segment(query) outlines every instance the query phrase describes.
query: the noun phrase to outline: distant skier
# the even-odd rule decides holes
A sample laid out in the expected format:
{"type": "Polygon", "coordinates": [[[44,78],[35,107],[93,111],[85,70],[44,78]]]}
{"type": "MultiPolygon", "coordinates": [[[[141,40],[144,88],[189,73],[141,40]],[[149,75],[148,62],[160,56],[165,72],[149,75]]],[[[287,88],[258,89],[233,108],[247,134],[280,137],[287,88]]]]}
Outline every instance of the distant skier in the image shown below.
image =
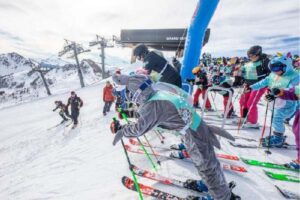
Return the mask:
{"type": "Polygon", "coordinates": [[[181,79],[180,75],[174,67],[168,63],[168,62],[165,58],[154,51],[149,51],[147,46],[143,44],[138,44],[133,50],[133,54],[137,59],[141,61],[145,64],[144,68],[147,70],[149,75],[152,71],[152,70],[158,73],[158,79],[159,81],[169,83],[177,86],[181,88],[181,79]]]}
{"type": "Polygon", "coordinates": [[[111,83],[109,82],[111,81],[106,81],[106,85],[103,89],[103,103],[104,101],[103,113],[104,117],[110,110],[111,106],[115,99],[115,97],[113,95],[113,87],[111,83]]]}
{"type": "Polygon", "coordinates": [[[79,98],[73,90],[71,93],[71,97],[69,97],[68,102],[66,106],[66,107],[68,111],[68,107],[71,106],[71,117],[73,121],[73,127],[71,128],[75,128],[78,124],[78,120],[80,108],[83,106],[83,102],[80,97],[79,98]]]}
{"type": "Polygon", "coordinates": [[[57,109],[61,109],[59,111],[59,115],[64,119],[60,122],[63,123],[69,120],[67,117],[71,118],[71,116],[70,116],[67,108],[65,104],[62,103],[62,101],[55,101],[55,103],[56,107],[53,110],[53,112],[57,110],[57,109]]]}
{"type": "Polygon", "coordinates": [[[132,95],[131,101],[134,103],[139,105],[138,117],[136,123],[134,123],[117,127],[116,134],[112,145],[114,145],[121,140],[123,136],[128,138],[133,137],[138,137],[146,133],[155,127],[159,127],[168,130],[174,130],[181,134],[187,150],[199,173],[209,190],[209,192],[215,200],[231,200],[240,199],[239,197],[233,194],[227,184],[219,162],[216,157],[214,150],[214,146],[220,149],[220,144],[216,136],[219,135],[234,141],[234,139],[229,133],[224,130],[214,126],[210,126],[205,123],[196,112],[192,106],[187,103],[183,97],[163,90],[156,91],[151,87],[152,83],[148,76],[142,75],[127,76],[125,75],[113,75],[113,79],[116,84],[125,85],[132,95]]]}
{"type": "MultiPolygon", "coordinates": [[[[208,82],[207,75],[204,69],[204,66],[196,66],[192,71],[192,73],[196,76],[194,80],[188,80],[192,85],[196,85],[197,87],[197,89],[194,95],[193,105],[195,108],[199,107],[199,97],[202,93],[202,99],[204,100],[208,86],[208,82]]],[[[205,107],[206,112],[207,111],[213,111],[213,109],[211,107],[211,105],[209,99],[207,99],[205,107]]]]}

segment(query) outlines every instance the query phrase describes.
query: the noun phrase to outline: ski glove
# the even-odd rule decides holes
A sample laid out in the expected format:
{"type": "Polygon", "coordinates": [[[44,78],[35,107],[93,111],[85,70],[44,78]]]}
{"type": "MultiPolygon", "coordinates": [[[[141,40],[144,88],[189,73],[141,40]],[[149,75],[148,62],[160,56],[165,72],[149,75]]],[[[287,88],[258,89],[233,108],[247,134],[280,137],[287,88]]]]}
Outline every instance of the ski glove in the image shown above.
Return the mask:
{"type": "Polygon", "coordinates": [[[113,134],[117,133],[117,131],[121,129],[121,126],[119,121],[117,120],[113,120],[115,121],[111,122],[110,127],[111,131],[113,134]]]}
{"type": "Polygon", "coordinates": [[[278,96],[281,92],[281,90],[277,88],[273,88],[271,91],[271,94],[275,95],[273,96],[278,96]]]}
{"type": "Polygon", "coordinates": [[[114,146],[122,139],[123,135],[122,131],[119,130],[119,132],[118,130],[114,138],[113,143],[114,146]]]}
{"type": "Polygon", "coordinates": [[[275,96],[271,94],[267,94],[265,97],[268,102],[270,102],[274,101],[276,97],[275,96]]]}

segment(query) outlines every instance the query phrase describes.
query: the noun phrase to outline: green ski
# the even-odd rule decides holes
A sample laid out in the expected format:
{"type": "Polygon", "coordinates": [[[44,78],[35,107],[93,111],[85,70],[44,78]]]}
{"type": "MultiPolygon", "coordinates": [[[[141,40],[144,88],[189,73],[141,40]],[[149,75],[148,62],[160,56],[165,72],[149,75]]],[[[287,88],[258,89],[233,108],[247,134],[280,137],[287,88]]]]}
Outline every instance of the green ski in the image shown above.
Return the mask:
{"type": "Polygon", "coordinates": [[[287,174],[283,174],[275,173],[268,171],[264,170],[265,174],[269,177],[273,179],[284,181],[295,182],[299,183],[300,181],[299,176],[295,176],[287,174]]]}
{"type": "Polygon", "coordinates": [[[296,172],[300,172],[299,169],[297,169],[291,168],[286,165],[282,164],[279,164],[267,162],[263,162],[256,160],[249,159],[243,158],[241,158],[242,161],[247,164],[250,165],[261,167],[276,169],[283,170],[287,170],[296,172]]]}

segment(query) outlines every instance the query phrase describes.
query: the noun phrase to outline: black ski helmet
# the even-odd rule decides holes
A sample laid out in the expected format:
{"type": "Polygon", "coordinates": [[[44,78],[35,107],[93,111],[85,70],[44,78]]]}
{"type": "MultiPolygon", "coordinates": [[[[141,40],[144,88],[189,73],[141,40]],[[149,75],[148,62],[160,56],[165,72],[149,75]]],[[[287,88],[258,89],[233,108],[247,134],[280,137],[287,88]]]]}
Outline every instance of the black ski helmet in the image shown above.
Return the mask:
{"type": "Polygon", "coordinates": [[[250,47],[248,51],[247,52],[248,57],[251,55],[259,56],[262,55],[262,47],[258,45],[257,45],[250,47]]]}
{"type": "Polygon", "coordinates": [[[142,44],[137,44],[133,51],[133,55],[136,57],[145,57],[149,52],[148,47],[146,45],[142,44]]]}

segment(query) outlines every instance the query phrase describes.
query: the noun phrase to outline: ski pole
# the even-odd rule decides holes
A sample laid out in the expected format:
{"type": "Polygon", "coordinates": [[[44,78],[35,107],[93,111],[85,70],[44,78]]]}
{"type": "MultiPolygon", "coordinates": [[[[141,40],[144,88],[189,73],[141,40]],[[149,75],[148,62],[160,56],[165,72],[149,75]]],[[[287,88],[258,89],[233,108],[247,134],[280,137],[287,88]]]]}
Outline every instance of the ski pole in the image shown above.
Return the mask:
{"type": "Polygon", "coordinates": [[[261,135],[259,142],[259,146],[261,146],[262,142],[262,139],[264,135],[266,127],[266,122],[268,110],[269,104],[269,102],[267,102],[266,110],[265,113],[264,124],[261,135]]]}
{"type": "Polygon", "coordinates": [[[132,165],[128,155],[128,153],[125,147],[125,145],[123,139],[121,139],[121,144],[122,142],[123,149],[125,153],[127,161],[129,165],[129,168],[133,178],[135,186],[137,190],[139,195],[139,199],[142,200],[143,200],[143,196],[140,189],[139,185],[137,181],[137,179],[133,170],[132,169],[132,165]]]}
{"type": "Polygon", "coordinates": [[[158,130],[154,130],[154,131],[156,134],[158,138],[161,142],[163,144],[164,144],[164,140],[165,138],[158,130]]]}
{"type": "Polygon", "coordinates": [[[269,154],[273,153],[270,151],[270,142],[272,129],[273,119],[274,112],[275,104],[276,99],[275,98],[273,104],[272,108],[271,121],[269,133],[268,148],[265,152],[265,153],[269,154]]]}
{"type": "Polygon", "coordinates": [[[153,149],[151,145],[150,144],[149,140],[147,138],[145,134],[144,137],[153,154],[156,159],[158,164],[161,165],[161,163],[153,149]]]}
{"type": "MultiPolygon", "coordinates": [[[[137,136],[137,139],[141,146],[145,154],[152,166],[157,173],[157,168],[155,164],[151,158],[149,154],[145,148],[143,144],[137,136]]],[[[128,125],[129,123],[128,118],[126,114],[122,111],[122,109],[117,110],[121,113],[122,117],[126,122],[128,125]]]]}

